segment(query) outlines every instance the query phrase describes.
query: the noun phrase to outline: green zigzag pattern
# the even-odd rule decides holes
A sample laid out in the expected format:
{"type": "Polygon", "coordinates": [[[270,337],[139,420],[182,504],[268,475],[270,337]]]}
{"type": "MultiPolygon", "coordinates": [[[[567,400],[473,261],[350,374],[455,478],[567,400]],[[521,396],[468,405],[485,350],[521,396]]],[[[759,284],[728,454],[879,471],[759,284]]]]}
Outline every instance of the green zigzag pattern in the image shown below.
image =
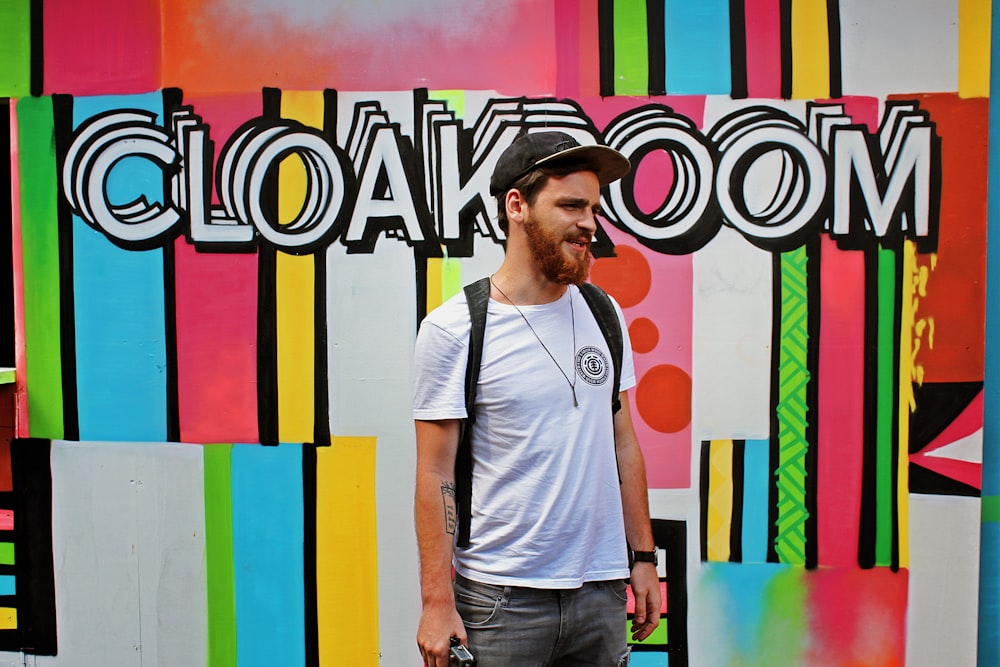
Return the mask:
{"type": "Polygon", "coordinates": [[[805,563],[805,523],[809,516],[805,501],[806,457],[809,445],[805,435],[808,419],[807,388],[811,378],[807,363],[809,298],[807,280],[807,254],[804,247],[781,255],[781,306],[779,366],[779,394],[776,412],[778,427],[779,459],[776,472],[777,496],[777,535],[775,539],[775,551],[781,563],[801,565],[805,563]]]}

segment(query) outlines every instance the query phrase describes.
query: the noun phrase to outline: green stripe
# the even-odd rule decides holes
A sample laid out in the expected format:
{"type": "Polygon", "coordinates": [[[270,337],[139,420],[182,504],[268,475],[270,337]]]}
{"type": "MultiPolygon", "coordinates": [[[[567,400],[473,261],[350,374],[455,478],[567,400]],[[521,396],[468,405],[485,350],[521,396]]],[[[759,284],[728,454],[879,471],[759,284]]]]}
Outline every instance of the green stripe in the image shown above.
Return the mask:
{"type": "Polygon", "coordinates": [[[993,523],[1000,522],[1000,496],[982,496],[981,523],[993,523]]]}
{"type": "Polygon", "coordinates": [[[0,545],[0,565],[15,565],[15,544],[7,542],[2,542],[0,545]]]}
{"type": "Polygon", "coordinates": [[[230,667],[236,664],[236,627],[233,556],[231,475],[231,445],[213,444],[204,446],[204,481],[207,583],[208,603],[208,667],[230,667]]]}
{"type": "Polygon", "coordinates": [[[58,233],[56,163],[54,143],[54,125],[51,98],[23,98],[17,102],[21,231],[24,287],[24,332],[25,338],[28,409],[31,436],[60,440],[64,436],[61,354],[60,279],[59,237],[58,233]]]}
{"type": "Polygon", "coordinates": [[[0,368],[0,384],[10,384],[16,382],[16,370],[12,368],[8,368],[0,368]]]}
{"type": "Polygon", "coordinates": [[[807,390],[811,378],[808,367],[808,312],[807,253],[803,247],[781,255],[781,295],[778,405],[775,410],[778,422],[779,459],[776,474],[778,511],[775,547],[779,562],[798,565],[805,564],[805,523],[809,516],[805,496],[807,440],[808,411],[807,390]]]}
{"type": "Polygon", "coordinates": [[[30,22],[30,0],[3,0],[0,4],[0,97],[20,98],[30,95],[31,55],[30,22]]]}
{"type": "Polygon", "coordinates": [[[879,249],[877,262],[878,298],[876,408],[876,520],[875,562],[877,566],[888,566],[892,565],[893,539],[893,486],[892,481],[895,464],[892,455],[894,421],[897,417],[897,410],[893,399],[897,378],[894,371],[896,354],[897,340],[894,314],[898,281],[897,277],[895,251],[888,249],[879,249]]]}
{"type": "Polygon", "coordinates": [[[646,0],[614,0],[614,89],[616,95],[648,95],[648,39],[646,9],[646,0]]]}
{"type": "Polygon", "coordinates": [[[462,272],[462,266],[460,260],[456,258],[446,258],[442,263],[442,299],[446,300],[461,291],[463,287],[462,272]]]}

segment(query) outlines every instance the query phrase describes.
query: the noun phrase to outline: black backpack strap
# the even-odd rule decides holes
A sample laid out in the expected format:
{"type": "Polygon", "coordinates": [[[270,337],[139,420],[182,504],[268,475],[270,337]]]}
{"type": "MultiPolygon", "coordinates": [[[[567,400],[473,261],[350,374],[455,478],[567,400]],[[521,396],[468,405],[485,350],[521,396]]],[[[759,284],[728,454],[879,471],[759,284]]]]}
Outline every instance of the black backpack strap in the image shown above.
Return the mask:
{"type": "Polygon", "coordinates": [[[578,286],[582,294],[594,315],[605,338],[611,353],[614,372],[614,377],[612,389],[612,414],[616,414],[621,409],[620,392],[620,383],[623,359],[624,343],[620,320],[609,296],[603,289],[590,283],[583,283],[578,286]]]}
{"type": "Polygon", "coordinates": [[[469,340],[469,350],[465,382],[465,393],[467,417],[461,422],[458,447],[455,465],[455,487],[458,512],[457,541],[458,546],[466,548],[469,544],[471,517],[471,486],[472,481],[471,426],[475,420],[474,406],[482,355],[488,304],[490,292],[490,281],[488,277],[467,285],[464,289],[469,310],[471,325],[469,340]]]}

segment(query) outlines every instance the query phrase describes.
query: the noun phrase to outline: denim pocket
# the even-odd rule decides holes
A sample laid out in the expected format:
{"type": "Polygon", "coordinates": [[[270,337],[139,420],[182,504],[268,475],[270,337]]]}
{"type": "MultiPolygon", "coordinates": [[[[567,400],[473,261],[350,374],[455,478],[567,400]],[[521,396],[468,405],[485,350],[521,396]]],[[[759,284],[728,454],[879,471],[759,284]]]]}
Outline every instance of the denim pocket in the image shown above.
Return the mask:
{"type": "Polygon", "coordinates": [[[466,587],[459,583],[455,583],[455,589],[456,607],[466,626],[473,627],[485,625],[493,620],[500,611],[502,599],[502,588],[497,588],[495,595],[482,591],[466,587]]]}
{"type": "Polygon", "coordinates": [[[627,603],[627,585],[625,580],[613,580],[605,582],[607,590],[609,590],[619,602],[627,603]]]}

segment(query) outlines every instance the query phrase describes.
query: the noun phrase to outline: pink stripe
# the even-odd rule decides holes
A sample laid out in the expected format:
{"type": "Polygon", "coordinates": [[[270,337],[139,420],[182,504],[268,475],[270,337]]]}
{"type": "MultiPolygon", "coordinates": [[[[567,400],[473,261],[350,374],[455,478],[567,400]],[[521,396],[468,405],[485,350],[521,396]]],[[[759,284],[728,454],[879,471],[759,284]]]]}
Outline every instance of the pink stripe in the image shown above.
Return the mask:
{"type": "Polygon", "coordinates": [[[556,0],[555,4],[556,56],[556,95],[561,98],[565,97],[574,98],[578,97],[580,92],[580,9],[578,0],[556,0]]]}
{"type": "Polygon", "coordinates": [[[6,531],[10,531],[14,529],[14,511],[7,509],[0,509],[0,530],[6,531]]]}
{"type": "MultiPolygon", "coordinates": [[[[857,665],[876,665],[889,666],[906,664],[907,643],[906,622],[908,611],[916,611],[908,601],[908,570],[902,567],[897,573],[888,568],[858,569],[855,563],[854,568],[820,568],[809,571],[800,583],[806,605],[802,619],[804,630],[809,638],[808,645],[797,663],[830,667],[847,667],[857,665]]],[[[934,613],[921,608],[918,613],[934,613]]]]}
{"type": "MultiPolygon", "coordinates": [[[[656,348],[634,356],[637,381],[641,383],[648,372],[658,367],[673,366],[691,377],[692,369],[693,263],[693,255],[669,256],[647,249],[631,236],[614,228],[609,224],[603,224],[612,242],[630,246],[642,254],[650,270],[650,288],[640,303],[624,308],[626,322],[631,323],[639,318],[646,318],[655,325],[658,335],[656,348]]],[[[688,489],[691,485],[691,422],[676,432],[668,433],[657,431],[644,421],[636,405],[636,390],[631,390],[630,396],[633,424],[645,458],[648,482],[651,489],[688,489]]],[[[619,115],[648,102],[645,98],[597,97],[580,100],[583,110],[602,131],[619,115]]],[[[678,114],[688,117],[699,127],[703,122],[705,98],[701,96],[667,98],[664,102],[678,114]]]]}
{"type": "Polygon", "coordinates": [[[772,98],[781,97],[781,41],[780,8],[778,0],[746,0],[745,5],[746,27],[746,52],[747,84],[749,97],[772,98]]]}
{"type": "MultiPolygon", "coordinates": [[[[176,242],[175,273],[179,415],[181,439],[186,442],[258,442],[256,337],[257,327],[257,256],[253,254],[229,253],[223,254],[199,253],[181,236],[176,242]]],[[[186,100],[211,128],[211,137],[218,152],[237,126],[260,113],[259,96],[232,96],[202,100],[186,100]]]]}
{"type": "Polygon", "coordinates": [[[160,87],[160,0],[89,0],[85,2],[43,3],[44,27],[44,88],[46,93],[55,92],[82,95],[150,92],[160,87]]]}
{"type": "Polygon", "coordinates": [[[12,101],[9,106],[10,162],[11,175],[13,280],[14,288],[15,346],[16,410],[16,437],[26,437],[29,433],[28,408],[26,385],[26,362],[24,308],[22,241],[20,209],[19,147],[18,140],[18,119],[16,111],[16,101],[12,101]]]}
{"type": "Polygon", "coordinates": [[[580,0],[578,13],[580,34],[578,42],[579,52],[578,63],[579,71],[578,94],[582,97],[600,97],[600,62],[599,43],[598,0],[580,0]]]}
{"type": "Polygon", "coordinates": [[[839,251],[835,242],[824,235],[821,242],[821,285],[819,358],[817,471],[818,555],[820,565],[851,567],[857,565],[859,521],[862,490],[864,415],[864,339],[865,267],[862,252],[839,251]]]}

